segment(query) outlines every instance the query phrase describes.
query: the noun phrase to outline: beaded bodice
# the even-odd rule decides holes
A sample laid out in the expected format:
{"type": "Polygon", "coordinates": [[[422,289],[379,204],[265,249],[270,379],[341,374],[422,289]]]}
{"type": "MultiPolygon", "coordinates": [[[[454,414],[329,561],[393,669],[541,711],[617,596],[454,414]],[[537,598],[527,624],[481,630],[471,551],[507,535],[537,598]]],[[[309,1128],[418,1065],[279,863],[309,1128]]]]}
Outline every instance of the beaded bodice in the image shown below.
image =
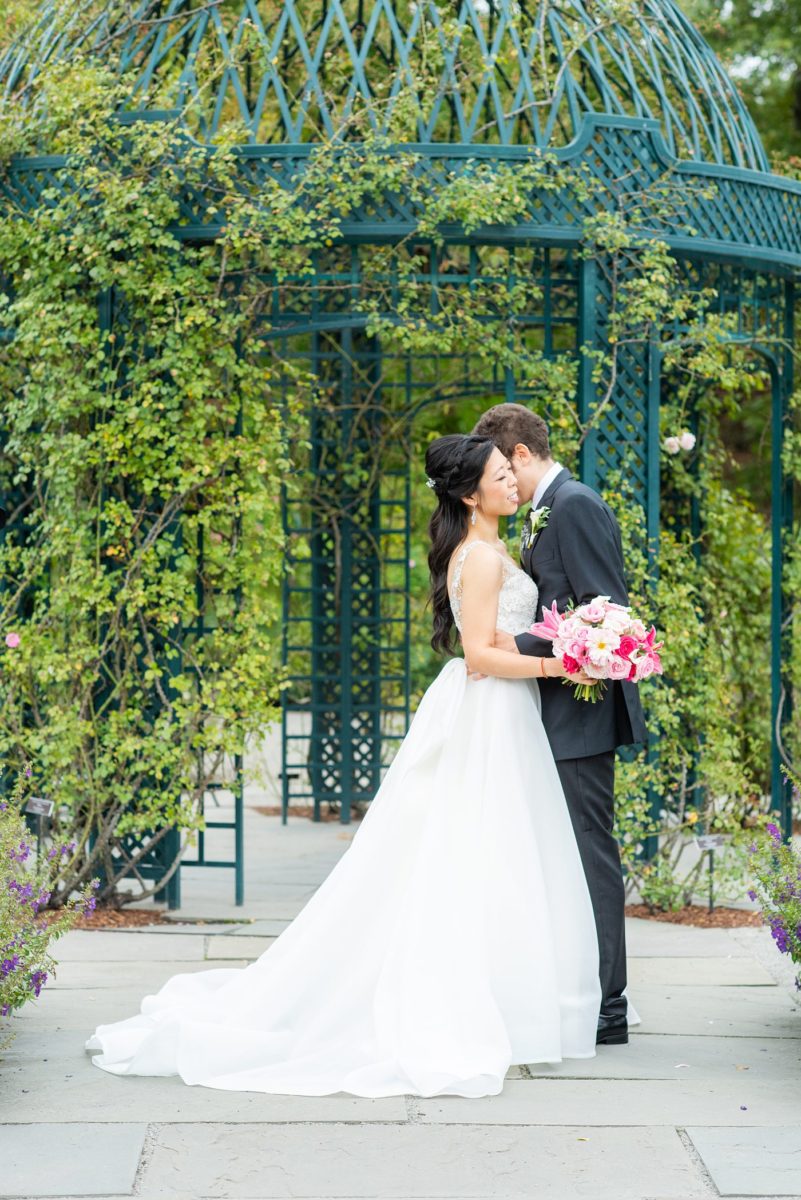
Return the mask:
{"type": "Polygon", "coordinates": [[[463,566],[468,554],[478,545],[483,545],[501,557],[503,564],[503,579],[498,600],[497,628],[514,635],[527,631],[536,618],[538,590],[534,581],[505,555],[485,542],[474,541],[465,543],[456,555],[449,591],[449,598],[456,627],[461,634],[462,574],[463,566]]]}

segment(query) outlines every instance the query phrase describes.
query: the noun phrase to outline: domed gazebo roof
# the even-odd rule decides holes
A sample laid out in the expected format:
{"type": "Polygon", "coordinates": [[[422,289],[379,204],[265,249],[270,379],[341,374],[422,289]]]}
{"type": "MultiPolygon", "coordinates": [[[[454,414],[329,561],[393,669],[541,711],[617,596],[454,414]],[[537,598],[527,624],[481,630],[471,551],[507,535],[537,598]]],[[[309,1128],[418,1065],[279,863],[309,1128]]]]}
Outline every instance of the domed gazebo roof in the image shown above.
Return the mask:
{"type": "MultiPolygon", "coordinates": [[[[386,380],[388,403],[411,414],[444,377],[455,394],[515,397],[531,401],[530,387],[515,371],[459,350],[432,354],[384,355],[381,338],[361,337],[369,322],[361,301],[376,244],[408,243],[422,321],[437,309],[439,284],[470,290],[476,282],[528,277],[534,284],[527,328],[537,353],[575,355],[578,421],[584,428],[578,471],[589,486],[620,488],[642,515],[643,547],[659,547],[660,407],[663,396],[685,407],[661,355],[682,329],[651,329],[618,339],[619,291],[645,277],[620,266],[603,241],[589,254],[600,214],[624,212],[631,228],[663,237],[688,294],[717,297],[714,316],[734,317],[735,340],[752,339],[771,366],[773,495],[772,722],[777,733],[787,719],[781,688],[788,625],[781,597],[783,530],[790,527],[791,497],[782,476],[783,431],[790,423],[794,286],[801,264],[801,183],[769,174],[760,140],[735,88],[705,42],[668,0],[49,0],[23,39],[0,60],[0,93],[16,111],[43,95],[30,85],[48,63],[89,57],[124,79],[121,121],[168,118],[165,139],[180,166],[190,135],[210,148],[193,156],[197,172],[176,187],[177,218],[167,230],[179,243],[212,245],[227,227],[217,192],[203,186],[203,161],[217,141],[234,140],[235,185],[271,210],[276,186],[292,194],[322,145],[323,172],[350,138],[357,163],[368,122],[388,137],[377,153],[399,154],[419,186],[378,192],[337,217],[337,239],[299,282],[266,272],[271,298],[263,336],[289,345],[300,370],[323,377],[345,417],[309,426],[309,498],[285,518],[289,564],[303,564],[283,591],[284,628],[293,627],[291,654],[284,659],[299,690],[294,700],[284,692],[284,712],[311,731],[283,735],[283,806],[292,795],[333,800],[367,796],[384,767],[383,748],[409,695],[408,621],[382,597],[410,594],[408,523],[395,525],[410,498],[384,500],[376,472],[344,534],[328,520],[351,494],[341,464],[353,452],[355,427],[371,456],[376,396],[386,380]],[[419,199],[474,171],[477,159],[505,170],[535,157],[534,150],[552,151],[510,224],[441,222],[442,242],[424,259],[414,240],[420,225],[419,199]],[[388,586],[381,557],[389,536],[400,538],[387,558],[405,582],[388,586]],[[597,365],[612,363],[600,397],[597,365]],[[319,496],[328,495],[328,515],[317,519],[319,496]],[[292,538],[308,539],[293,559],[292,538]]],[[[0,204],[30,213],[73,185],[70,158],[37,145],[37,153],[11,160],[0,174],[0,204]]],[[[115,286],[99,299],[98,318],[125,331],[125,294],[115,286]]],[[[408,275],[379,257],[380,289],[389,310],[408,275]]],[[[778,737],[771,758],[774,799],[788,811],[778,737]]]]}
{"type": "Polygon", "coordinates": [[[332,133],[353,110],[365,106],[375,127],[386,127],[402,78],[426,79],[415,138],[418,143],[566,146],[580,135],[588,113],[658,120],[666,147],[675,158],[756,170],[768,169],[758,134],[736,90],[705,41],[670,0],[644,0],[622,19],[616,5],[592,0],[567,0],[557,6],[545,0],[371,0],[139,0],[139,4],[79,0],[67,20],[63,2],[49,3],[24,41],[0,61],[0,84],[6,97],[17,94],[46,61],[89,51],[132,78],[132,110],[185,110],[194,135],[210,140],[225,122],[240,121],[252,145],[315,143],[332,133]]]}

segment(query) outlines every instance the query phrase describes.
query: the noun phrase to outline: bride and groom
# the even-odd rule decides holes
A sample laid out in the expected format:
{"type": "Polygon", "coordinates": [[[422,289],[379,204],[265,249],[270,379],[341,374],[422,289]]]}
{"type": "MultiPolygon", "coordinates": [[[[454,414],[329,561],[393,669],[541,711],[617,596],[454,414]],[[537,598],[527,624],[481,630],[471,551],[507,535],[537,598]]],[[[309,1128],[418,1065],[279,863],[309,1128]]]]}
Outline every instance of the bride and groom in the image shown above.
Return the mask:
{"type": "Polygon", "coordinates": [[[185,1082],[221,1089],[307,1095],[345,1092],[370,1098],[401,1094],[475,1097],[500,1093],[509,1065],[591,1057],[597,1043],[628,1040],[622,870],[612,828],[615,747],[646,738],[635,686],[615,682],[595,704],[576,701],[550,646],[527,632],[543,603],[561,608],[602,593],[626,604],[620,534],[605,502],[551,460],[546,423],[521,405],[503,403],[485,413],[472,434],[441,437],[429,445],[425,466],[437,505],[430,521],[433,646],[448,651],[459,634],[465,657],[452,657],[426,691],[408,732],[350,846],[302,911],[260,958],[245,968],[175,975],[129,1019],[99,1027],[87,1043],[97,1065],[114,1074],[179,1075],[185,1082]],[[499,519],[532,500],[524,525],[521,570],[498,536],[499,519]]]}

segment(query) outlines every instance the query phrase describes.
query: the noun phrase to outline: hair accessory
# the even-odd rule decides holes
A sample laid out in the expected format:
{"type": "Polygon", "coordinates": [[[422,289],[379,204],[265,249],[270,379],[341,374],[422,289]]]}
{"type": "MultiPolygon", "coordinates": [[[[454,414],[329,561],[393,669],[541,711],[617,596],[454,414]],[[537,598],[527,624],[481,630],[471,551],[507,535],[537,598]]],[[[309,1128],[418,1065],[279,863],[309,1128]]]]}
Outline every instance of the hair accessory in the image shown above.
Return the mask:
{"type": "Polygon", "coordinates": [[[428,476],[426,479],[426,486],[431,489],[436,489],[436,481],[428,476]]]}

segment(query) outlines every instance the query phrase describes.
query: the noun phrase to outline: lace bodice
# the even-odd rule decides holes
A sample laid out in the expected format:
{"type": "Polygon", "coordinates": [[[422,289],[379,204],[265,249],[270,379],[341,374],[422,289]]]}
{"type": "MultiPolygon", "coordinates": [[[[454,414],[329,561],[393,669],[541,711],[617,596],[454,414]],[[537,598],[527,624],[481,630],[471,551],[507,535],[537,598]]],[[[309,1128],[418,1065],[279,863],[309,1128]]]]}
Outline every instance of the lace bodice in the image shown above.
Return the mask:
{"type": "Polygon", "coordinates": [[[501,557],[503,564],[503,578],[498,601],[497,627],[514,635],[527,631],[536,618],[538,598],[538,589],[533,580],[504,554],[482,541],[466,542],[457,553],[449,590],[449,598],[456,627],[461,634],[462,569],[467,556],[477,545],[484,545],[501,557]]]}

